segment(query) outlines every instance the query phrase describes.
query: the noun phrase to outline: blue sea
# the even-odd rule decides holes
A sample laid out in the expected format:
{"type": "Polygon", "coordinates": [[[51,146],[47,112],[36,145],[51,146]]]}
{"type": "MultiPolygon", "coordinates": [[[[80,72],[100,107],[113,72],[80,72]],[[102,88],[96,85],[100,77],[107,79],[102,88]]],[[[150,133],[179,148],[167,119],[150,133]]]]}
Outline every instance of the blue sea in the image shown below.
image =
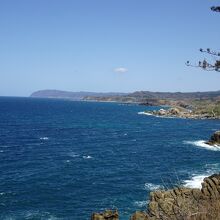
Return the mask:
{"type": "Polygon", "coordinates": [[[20,220],[45,220],[49,219],[66,220],[88,220],[93,212],[118,208],[122,220],[127,220],[135,210],[145,210],[149,197],[149,192],[158,189],[165,189],[178,185],[183,185],[191,187],[199,187],[203,177],[219,171],[220,167],[220,149],[208,146],[204,143],[214,131],[220,129],[220,120],[200,120],[165,118],[154,117],[141,114],[144,110],[159,108],[134,105],[127,105],[116,103],[81,102],[46,99],[22,98],[11,98],[1,97],[0,102],[0,219],[20,220]]]}

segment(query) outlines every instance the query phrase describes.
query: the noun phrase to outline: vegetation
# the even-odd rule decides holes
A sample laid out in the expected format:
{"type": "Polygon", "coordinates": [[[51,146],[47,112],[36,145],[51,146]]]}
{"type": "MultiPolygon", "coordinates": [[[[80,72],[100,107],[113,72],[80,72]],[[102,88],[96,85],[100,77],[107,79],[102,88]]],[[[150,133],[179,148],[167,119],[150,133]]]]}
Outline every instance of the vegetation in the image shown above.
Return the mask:
{"type": "MultiPolygon", "coordinates": [[[[210,71],[215,71],[220,72],[220,52],[214,51],[209,48],[205,49],[200,48],[200,52],[205,53],[206,53],[214,58],[214,63],[209,63],[205,58],[203,61],[199,61],[198,64],[194,65],[193,65],[189,63],[191,62],[187,61],[186,65],[195,67],[199,67],[205,70],[210,71]]],[[[211,10],[216,12],[220,12],[220,6],[215,6],[211,7],[211,10]]]]}
{"type": "Polygon", "coordinates": [[[191,104],[193,108],[193,112],[196,114],[206,114],[214,116],[214,117],[219,116],[220,116],[220,101],[206,100],[193,100],[191,103],[191,104]]]}

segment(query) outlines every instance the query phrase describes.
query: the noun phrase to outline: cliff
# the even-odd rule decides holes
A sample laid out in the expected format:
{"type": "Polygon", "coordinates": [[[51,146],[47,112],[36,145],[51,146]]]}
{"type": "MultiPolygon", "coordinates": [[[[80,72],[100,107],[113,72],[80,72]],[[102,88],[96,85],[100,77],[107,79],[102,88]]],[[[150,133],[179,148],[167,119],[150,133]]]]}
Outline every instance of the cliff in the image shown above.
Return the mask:
{"type": "MultiPolygon", "coordinates": [[[[147,210],[143,211],[137,211],[131,216],[130,220],[220,220],[220,174],[215,174],[211,176],[204,179],[202,185],[202,189],[193,189],[181,187],[165,191],[164,190],[152,192],[150,194],[150,201],[148,205],[147,210]]],[[[92,220],[117,220],[119,219],[117,211],[108,211],[108,215],[102,214],[104,213],[92,215],[92,220]]]]}

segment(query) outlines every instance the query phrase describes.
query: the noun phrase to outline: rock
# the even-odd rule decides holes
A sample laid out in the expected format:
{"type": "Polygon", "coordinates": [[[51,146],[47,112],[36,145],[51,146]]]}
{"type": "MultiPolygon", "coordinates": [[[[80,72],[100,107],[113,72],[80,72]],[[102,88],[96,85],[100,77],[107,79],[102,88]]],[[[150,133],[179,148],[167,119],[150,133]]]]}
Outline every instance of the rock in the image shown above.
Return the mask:
{"type": "MultiPolygon", "coordinates": [[[[204,179],[203,181],[201,190],[199,189],[193,189],[182,187],[164,191],[164,190],[157,191],[151,192],[150,201],[148,207],[146,211],[137,211],[131,216],[130,220],[220,220],[220,174],[215,174],[211,176],[204,179]]],[[[119,220],[118,211],[105,211],[104,213],[98,214],[93,214],[92,220],[119,220]]]]}
{"type": "Polygon", "coordinates": [[[171,108],[167,111],[172,115],[176,115],[176,116],[180,115],[180,110],[177,108],[171,108]]]}
{"type": "Polygon", "coordinates": [[[211,137],[209,141],[207,142],[206,143],[210,145],[220,145],[220,131],[216,131],[211,137]]]}
{"type": "Polygon", "coordinates": [[[167,111],[163,109],[159,109],[161,110],[158,110],[157,114],[160,116],[163,116],[167,114],[167,111]]]}
{"type": "Polygon", "coordinates": [[[165,117],[181,118],[196,119],[220,119],[220,116],[216,116],[212,114],[204,113],[200,113],[192,111],[193,110],[186,109],[179,107],[173,107],[167,110],[163,109],[161,109],[156,111],[156,110],[146,112],[154,116],[165,117]]]}
{"type": "Polygon", "coordinates": [[[149,217],[148,216],[146,212],[139,211],[136,211],[131,217],[130,220],[145,220],[149,217]]]}
{"type": "Polygon", "coordinates": [[[114,210],[107,210],[102,213],[93,213],[92,218],[91,216],[91,220],[119,220],[119,215],[117,210],[113,211],[114,210]]]}
{"type": "Polygon", "coordinates": [[[155,192],[151,193],[151,199],[148,208],[147,213],[141,212],[142,213],[137,212],[132,216],[131,220],[181,220],[179,219],[188,220],[220,220],[220,174],[216,174],[204,179],[201,190],[199,189],[181,188],[164,191],[155,192]]]}

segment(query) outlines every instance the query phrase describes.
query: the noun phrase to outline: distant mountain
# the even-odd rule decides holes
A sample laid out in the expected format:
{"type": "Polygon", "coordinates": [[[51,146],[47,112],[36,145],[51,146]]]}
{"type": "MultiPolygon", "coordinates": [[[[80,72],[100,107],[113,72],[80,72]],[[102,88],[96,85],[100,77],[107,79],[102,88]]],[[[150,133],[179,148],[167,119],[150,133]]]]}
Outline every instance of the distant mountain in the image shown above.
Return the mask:
{"type": "Polygon", "coordinates": [[[216,91],[200,92],[161,92],[140,91],[139,91],[135,92],[128,95],[128,97],[135,97],[138,99],[142,99],[140,98],[147,99],[172,99],[176,100],[189,99],[207,99],[220,97],[220,91],[216,91]]]}
{"type": "Polygon", "coordinates": [[[39,98],[52,98],[61,99],[78,100],[82,100],[86,97],[105,97],[120,96],[127,95],[127,93],[105,93],[87,92],[74,92],[55,90],[40,90],[31,94],[30,97],[39,98]]]}
{"type": "Polygon", "coordinates": [[[72,92],[56,90],[41,90],[31,94],[31,97],[42,98],[46,98],[67,99],[71,100],[102,101],[113,102],[136,103],[143,103],[151,105],[159,105],[162,103],[168,104],[170,101],[205,100],[207,99],[212,100],[220,100],[220,91],[200,92],[190,92],[186,93],[178,92],[157,92],[143,91],[139,91],[131,93],[107,93],[85,92],[72,92]]]}
{"type": "MultiPolygon", "coordinates": [[[[139,103],[149,105],[170,105],[171,102],[177,102],[179,101],[188,103],[193,100],[207,100],[216,101],[220,100],[220,91],[202,92],[190,92],[186,93],[176,92],[156,92],[142,91],[138,91],[136,92],[127,94],[120,96],[99,96],[95,97],[89,96],[85,97],[84,100],[92,100],[101,101],[114,102],[135,103],[139,103]]],[[[181,104],[184,105],[184,103],[181,104]]]]}

